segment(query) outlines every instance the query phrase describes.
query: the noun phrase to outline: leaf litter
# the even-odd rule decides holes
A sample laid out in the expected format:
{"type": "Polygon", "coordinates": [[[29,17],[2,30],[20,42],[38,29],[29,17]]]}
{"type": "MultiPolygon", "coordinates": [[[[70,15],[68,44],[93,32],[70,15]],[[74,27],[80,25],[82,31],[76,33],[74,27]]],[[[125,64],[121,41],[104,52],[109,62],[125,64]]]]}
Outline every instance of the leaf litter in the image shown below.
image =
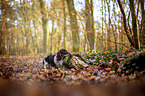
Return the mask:
{"type": "MultiPolygon", "coordinates": [[[[1,80],[0,86],[11,86],[14,84],[8,84],[13,81],[15,86],[20,85],[26,90],[28,86],[31,86],[34,92],[28,92],[28,94],[32,93],[35,94],[40,91],[41,96],[47,96],[48,93],[49,95],[50,96],[54,96],[59,95],[54,91],[58,91],[59,94],[64,94],[68,96],[75,96],[75,94],[79,94],[79,96],[94,96],[101,95],[101,94],[105,96],[122,96],[126,95],[127,96],[131,96],[131,90],[135,90],[134,96],[144,96],[145,94],[145,93],[141,91],[145,89],[145,81],[144,72],[142,71],[140,72],[136,71],[130,75],[126,75],[122,70],[123,65],[122,64],[125,60],[132,56],[133,56],[131,52],[129,51],[130,52],[118,53],[114,52],[92,53],[81,53],[81,56],[85,59],[89,66],[85,65],[85,67],[79,68],[75,64],[76,68],[68,69],[63,66],[62,68],[55,68],[43,69],[42,59],[43,61],[44,57],[44,54],[32,56],[1,56],[0,61],[0,82],[1,80]],[[50,92],[48,92],[47,94],[48,88],[50,92]],[[116,91],[111,91],[113,90],[118,90],[116,91]],[[106,94],[103,92],[105,90],[106,94]],[[77,85],[77,88],[73,88],[76,87],[77,85]],[[76,91],[77,89],[78,93],[76,91]],[[96,91],[93,90],[95,89],[96,91]]],[[[134,53],[134,51],[133,52],[134,55],[138,52],[134,53]]],[[[79,62],[78,59],[77,62],[79,62]]],[[[7,95],[10,96],[12,95],[7,95]]]]}

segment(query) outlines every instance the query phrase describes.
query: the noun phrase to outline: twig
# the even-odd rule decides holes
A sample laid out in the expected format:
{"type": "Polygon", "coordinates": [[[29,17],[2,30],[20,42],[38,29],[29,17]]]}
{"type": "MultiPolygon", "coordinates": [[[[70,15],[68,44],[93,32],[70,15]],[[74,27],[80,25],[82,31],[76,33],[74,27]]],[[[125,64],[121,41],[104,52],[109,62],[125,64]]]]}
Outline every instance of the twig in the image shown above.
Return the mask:
{"type": "MultiPolygon", "coordinates": [[[[124,44],[119,42],[115,42],[108,39],[107,40],[108,41],[114,43],[123,45],[123,46],[128,48],[130,47],[124,44]]],[[[97,39],[102,40],[106,42],[106,40],[102,39],[101,38],[97,38],[97,39]]]]}

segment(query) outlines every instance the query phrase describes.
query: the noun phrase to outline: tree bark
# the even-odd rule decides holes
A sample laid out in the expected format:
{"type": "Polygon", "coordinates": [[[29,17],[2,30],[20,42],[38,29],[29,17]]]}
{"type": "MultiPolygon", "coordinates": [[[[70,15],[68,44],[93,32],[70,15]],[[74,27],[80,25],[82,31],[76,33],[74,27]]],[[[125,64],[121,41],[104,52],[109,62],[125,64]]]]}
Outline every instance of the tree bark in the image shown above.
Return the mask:
{"type": "Polygon", "coordinates": [[[54,30],[54,20],[52,20],[52,30],[50,34],[51,37],[49,38],[51,38],[50,43],[51,44],[50,48],[50,52],[52,52],[52,45],[53,35],[55,31],[54,30]]]}
{"type": "Polygon", "coordinates": [[[43,16],[42,19],[43,35],[43,49],[44,47],[43,52],[46,53],[47,49],[47,30],[48,32],[47,28],[48,22],[48,17],[46,13],[47,9],[46,8],[45,1],[43,0],[39,0],[40,4],[40,9],[41,7],[40,11],[41,9],[41,15],[43,16]]]}
{"type": "MultiPolygon", "coordinates": [[[[58,41],[57,39],[58,43],[57,41],[58,45],[57,43],[58,47],[57,45],[57,50],[60,50],[61,42],[62,34],[61,30],[61,26],[60,22],[61,22],[59,17],[61,16],[61,15],[59,11],[57,17],[56,15],[57,21],[57,29],[56,27],[58,35],[57,34],[58,41]]],[[[56,31],[56,30],[55,29],[55,31],[56,31]]]]}
{"type": "MultiPolygon", "coordinates": [[[[25,8],[27,8],[27,5],[22,7],[25,7],[23,9],[24,23],[25,36],[26,40],[26,44],[25,48],[26,50],[26,54],[28,54],[30,50],[29,49],[29,32],[28,27],[29,29],[28,23],[29,25],[28,21],[29,23],[29,18],[27,14],[28,14],[27,11],[29,11],[25,8]],[[25,13],[24,14],[24,12],[25,12],[25,13]]],[[[24,0],[23,4],[25,5],[26,3],[24,0]]]]}
{"type": "Polygon", "coordinates": [[[108,3],[107,1],[108,14],[109,14],[108,18],[109,22],[107,30],[107,47],[108,51],[111,51],[111,48],[109,40],[110,42],[110,33],[111,35],[110,30],[111,22],[110,9],[110,0],[109,1],[108,3]]]}
{"type": "Polygon", "coordinates": [[[131,38],[130,35],[130,34],[127,27],[126,22],[126,18],[124,10],[120,1],[121,0],[117,0],[122,14],[123,15],[123,19],[124,29],[126,33],[128,39],[132,47],[133,46],[134,48],[134,43],[131,38]]]}
{"type": "Polygon", "coordinates": [[[116,3],[115,0],[114,0],[113,7],[114,17],[115,19],[114,24],[112,27],[113,33],[115,44],[115,50],[117,53],[117,42],[116,44],[117,40],[117,25],[115,23],[117,21],[116,17],[115,6],[116,3]],[[115,29],[114,27],[115,25],[115,29]]]}
{"type": "Polygon", "coordinates": [[[94,12],[93,12],[93,0],[90,1],[90,7],[91,7],[91,25],[92,25],[91,27],[93,28],[91,30],[92,30],[91,37],[92,37],[91,42],[93,43],[90,46],[93,46],[91,48],[91,50],[94,49],[94,40],[95,40],[94,16],[93,15],[94,15],[94,12]],[[93,47],[93,48],[92,48],[93,47]]]}
{"type": "Polygon", "coordinates": [[[104,47],[103,49],[104,45],[104,20],[103,22],[104,17],[103,12],[104,14],[103,10],[104,6],[103,8],[103,0],[101,0],[102,6],[101,10],[102,12],[101,11],[102,15],[102,37],[101,35],[102,41],[101,40],[102,45],[101,46],[103,50],[101,51],[104,51],[104,47]]]}
{"type": "MultiPolygon", "coordinates": [[[[35,36],[36,44],[35,42],[36,45],[34,46],[38,49],[36,49],[38,54],[39,52],[39,45],[38,32],[38,23],[34,20],[36,19],[33,19],[33,23],[35,36]]],[[[32,6],[32,11],[36,11],[34,9],[34,0],[32,6]]],[[[33,14],[33,13],[32,12],[32,14],[33,14]]]]}
{"type": "Polygon", "coordinates": [[[5,49],[5,45],[4,41],[5,37],[5,32],[6,24],[5,11],[4,13],[5,7],[4,9],[5,0],[3,1],[1,1],[1,21],[0,34],[0,54],[4,54],[5,49]]]}
{"type": "Polygon", "coordinates": [[[130,9],[132,18],[132,26],[133,38],[134,48],[139,49],[138,40],[137,27],[136,18],[134,4],[134,0],[129,0],[130,4],[128,5],[130,5],[130,9]]]}
{"type": "Polygon", "coordinates": [[[105,51],[107,48],[107,35],[106,37],[107,31],[107,18],[106,14],[107,12],[106,7],[106,3],[107,1],[104,2],[105,4],[104,8],[105,12],[105,22],[104,20],[105,26],[105,51]]]}
{"type": "Polygon", "coordinates": [[[66,35],[66,17],[65,4],[65,0],[62,0],[63,4],[63,13],[64,17],[62,18],[64,19],[63,22],[64,20],[63,27],[63,38],[64,36],[63,41],[63,45],[65,49],[66,47],[66,39],[65,41],[66,35]]]}
{"type": "Polygon", "coordinates": [[[79,33],[78,29],[79,29],[77,22],[76,11],[74,7],[74,1],[72,0],[65,0],[67,1],[68,11],[69,9],[70,21],[71,29],[72,33],[73,45],[73,51],[75,52],[79,52],[80,48],[80,42],[79,33]]]}
{"type": "Polygon", "coordinates": [[[87,37],[89,44],[89,49],[92,50],[94,49],[94,40],[95,36],[94,29],[94,24],[93,11],[93,2],[94,1],[90,0],[90,3],[89,0],[85,0],[85,5],[86,15],[85,13],[86,18],[85,16],[86,22],[86,27],[87,37]]]}
{"type": "Polygon", "coordinates": [[[140,35],[141,39],[140,37],[141,41],[141,47],[144,48],[145,48],[145,13],[144,4],[144,0],[141,0],[141,4],[142,16],[142,21],[141,28],[142,26],[141,31],[141,37],[140,35]]]}

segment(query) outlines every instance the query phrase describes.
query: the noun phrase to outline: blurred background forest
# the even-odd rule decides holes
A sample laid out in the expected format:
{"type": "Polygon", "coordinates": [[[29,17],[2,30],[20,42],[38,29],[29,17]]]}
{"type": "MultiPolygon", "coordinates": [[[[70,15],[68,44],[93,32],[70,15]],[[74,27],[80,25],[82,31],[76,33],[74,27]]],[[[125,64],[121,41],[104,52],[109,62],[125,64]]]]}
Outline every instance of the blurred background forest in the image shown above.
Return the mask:
{"type": "Polygon", "coordinates": [[[133,48],[138,49],[144,47],[145,43],[145,17],[144,0],[0,0],[0,27],[1,25],[0,32],[0,54],[11,55],[22,55],[44,53],[53,52],[53,53],[57,52],[61,48],[65,48],[71,52],[85,52],[90,50],[95,52],[100,51],[122,51],[132,46],[133,48]]]}

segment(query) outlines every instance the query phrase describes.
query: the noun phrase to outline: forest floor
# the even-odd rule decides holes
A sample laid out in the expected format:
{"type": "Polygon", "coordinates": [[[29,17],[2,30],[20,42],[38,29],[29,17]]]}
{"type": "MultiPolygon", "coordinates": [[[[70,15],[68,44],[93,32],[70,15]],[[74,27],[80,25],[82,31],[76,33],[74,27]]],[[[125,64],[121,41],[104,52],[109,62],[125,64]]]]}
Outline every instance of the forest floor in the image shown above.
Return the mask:
{"type": "Polygon", "coordinates": [[[122,69],[120,68],[124,65],[121,64],[128,58],[133,56],[136,54],[140,53],[140,51],[126,51],[122,53],[113,52],[93,53],[80,53],[83,58],[89,63],[91,63],[88,68],[74,69],[75,68],[69,69],[63,68],[58,70],[57,68],[55,69],[43,69],[43,67],[42,60],[48,55],[41,54],[37,55],[21,56],[0,56],[0,96],[145,96],[145,77],[143,71],[139,72],[140,71],[135,71],[132,73],[126,75],[125,73],[121,73],[122,69]]]}

